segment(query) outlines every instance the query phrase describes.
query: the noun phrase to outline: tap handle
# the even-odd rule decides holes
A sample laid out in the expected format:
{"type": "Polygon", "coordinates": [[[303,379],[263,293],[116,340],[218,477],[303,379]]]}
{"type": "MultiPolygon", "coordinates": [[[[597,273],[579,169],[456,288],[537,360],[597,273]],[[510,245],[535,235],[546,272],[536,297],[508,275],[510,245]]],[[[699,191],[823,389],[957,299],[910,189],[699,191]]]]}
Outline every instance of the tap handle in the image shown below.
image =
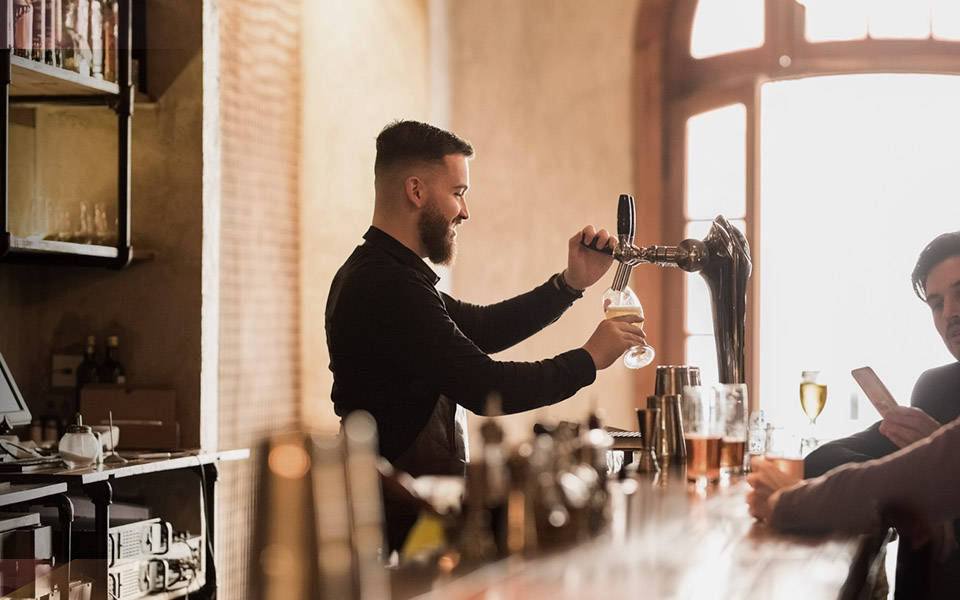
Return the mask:
{"type": "Polygon", "coordinates": [[[618,233],[620,240],[632,244],[635,238],[636,224],[635,202],[632,196],[625,194],[621,194],[619,198],[618,207],[618,216],[617,220],[618,226],[618,233]]]}

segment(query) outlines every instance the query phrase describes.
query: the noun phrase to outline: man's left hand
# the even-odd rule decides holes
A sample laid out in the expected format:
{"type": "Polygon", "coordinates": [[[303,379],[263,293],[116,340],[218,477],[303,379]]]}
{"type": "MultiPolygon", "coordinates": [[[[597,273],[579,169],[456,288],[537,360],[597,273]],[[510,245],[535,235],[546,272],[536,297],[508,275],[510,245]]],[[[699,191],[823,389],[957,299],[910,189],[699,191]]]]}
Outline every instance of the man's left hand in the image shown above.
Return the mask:
{"type": "Polygon", "coordinates": [[[940,428],[941,424],[935,420],[922,410],[915,407],[900,406],[889,410],[884,417],[878,430],[901,449],[915,442],[928,436],[940,428]]]}
{"type": "Polygon", "coordinates": [[[617,245],[617,239],[604,229],[596,231],[593,226],[588,226],[576,233],[569,241],[568,262],[564,277],[567,284],[575,289],[584,290],[594,284],[608,271],[614,260],[611,255],[592,250],[582,245],[581,241],[597,249],[615,249],[617,245]]]}
{"type": "Polygon", "coordinates": [[[750,474],[745,478],[752,489],[747,494],[747,500],[749,507],[749,513],[757,519],[765,520],[770,518],[783,489],[796,485],[802,480],[780,470],[774,462],[766,460],[760,457],[755,457],[750,460],[750,474]]]}

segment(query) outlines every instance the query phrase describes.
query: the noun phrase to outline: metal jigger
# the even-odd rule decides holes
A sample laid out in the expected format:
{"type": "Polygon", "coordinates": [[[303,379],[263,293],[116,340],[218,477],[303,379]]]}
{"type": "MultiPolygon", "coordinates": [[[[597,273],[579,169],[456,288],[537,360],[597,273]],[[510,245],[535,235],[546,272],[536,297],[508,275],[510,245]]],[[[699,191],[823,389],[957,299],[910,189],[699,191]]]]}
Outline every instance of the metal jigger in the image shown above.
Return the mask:
{"type": "Polygon", "coordinates": [[[639,453],[636,472],[659,473],[661,469],[657,457],[660,444],[660,408],[637,409],[642,448],[639,453]]]}

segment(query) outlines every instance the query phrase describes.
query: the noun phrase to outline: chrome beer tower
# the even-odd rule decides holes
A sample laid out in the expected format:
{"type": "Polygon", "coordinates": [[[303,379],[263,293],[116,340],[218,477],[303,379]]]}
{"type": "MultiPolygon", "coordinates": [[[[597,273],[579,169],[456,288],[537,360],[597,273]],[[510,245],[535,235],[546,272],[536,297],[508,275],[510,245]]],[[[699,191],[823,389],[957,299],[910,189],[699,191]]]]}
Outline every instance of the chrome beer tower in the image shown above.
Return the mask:
{"type": "Polygon", "coordinates": [[[632,238],[635,231],[635,210],[633,197],[624,194],[620,196],[618,207],[618,223],[619,245],[611,254],[620,262],[615,283],[619,281],[623,270],[628,278],[630,270],[622,268],[647,263],[679,268],[688,272],[699,272],[706,282],[710,292],[720,383],[745,383],[745,316],[747,283],[752,270],[749,245],[743,233],[721,215],[715,218],[709,231],[703,240],[685,239],[675,246],[655,246],[641,247],[634,245],[632,238]]]}

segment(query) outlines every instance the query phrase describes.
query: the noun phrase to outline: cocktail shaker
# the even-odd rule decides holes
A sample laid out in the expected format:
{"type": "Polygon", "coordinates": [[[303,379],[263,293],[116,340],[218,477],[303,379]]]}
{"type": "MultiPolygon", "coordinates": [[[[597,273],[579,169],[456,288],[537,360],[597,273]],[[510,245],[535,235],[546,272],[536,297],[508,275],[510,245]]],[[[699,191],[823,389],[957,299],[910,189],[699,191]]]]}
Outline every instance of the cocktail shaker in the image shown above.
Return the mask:
{"type": "Polygon", "coordinates": [[[656,370],[655,389],[653,394],[660,395],[674,395],[678,396],[682,395],[683,387],[688,385],[695,386],[701,386],[700,368],[698,366],[686,365],[659,365],[656,370]]]}
{"type": "Polygon", "coordinates": [[[647,409],[659,409],[659,440],[658,457],[662,466],[681,464],[685,463],[686,453],[684,442],[680,397],[684,386],[701,386],[700,367],[689,365],[661,365],[657,367],[654,394],[647,397],[647,409]]]}

